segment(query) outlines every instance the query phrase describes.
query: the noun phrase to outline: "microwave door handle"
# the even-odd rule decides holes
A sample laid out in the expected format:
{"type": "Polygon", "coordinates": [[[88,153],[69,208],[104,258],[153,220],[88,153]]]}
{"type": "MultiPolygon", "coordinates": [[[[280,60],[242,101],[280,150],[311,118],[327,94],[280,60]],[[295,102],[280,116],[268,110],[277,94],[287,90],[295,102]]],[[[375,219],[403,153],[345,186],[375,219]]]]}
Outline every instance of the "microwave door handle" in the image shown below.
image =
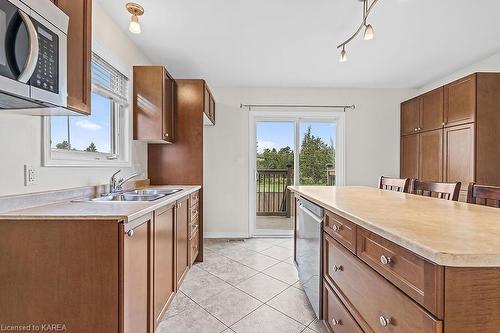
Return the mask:
{"type": "Polygon", "coordinates": [[[29,38],[29,55],[24,67],[19,76],[18,81],[25,83],[27,83],[35,71],[38,59],[39,49],[38,39],[38,35],[35,27],[29,16],[25,13],[19,9],[19,13],[27,29],[29,38]]]}

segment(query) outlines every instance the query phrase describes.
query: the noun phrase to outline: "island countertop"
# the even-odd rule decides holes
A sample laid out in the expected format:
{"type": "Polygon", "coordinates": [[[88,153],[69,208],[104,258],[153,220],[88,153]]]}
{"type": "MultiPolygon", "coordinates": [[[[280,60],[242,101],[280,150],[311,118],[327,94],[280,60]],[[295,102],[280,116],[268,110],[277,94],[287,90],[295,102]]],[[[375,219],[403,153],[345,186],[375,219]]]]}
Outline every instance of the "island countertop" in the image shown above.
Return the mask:
{"type": "Polygon", "coordinates": [[[147,186],[148,189],[170,189],[168,188],[182,189],[180,191],[153,201],[89,201],[85,199],[80,199],[55,203],[12,211],[0,214],[0,222],[8,220],[35,220],[39,221],[50,220],[100,220],[124,222],[128,222],[151,212],[161,207],[169,204],[199,190],[202,186],[169,185],[164,186],[147,186]]]}
{"type": "Polygon", "coordinates": [[[500,209],[496,208],[426,197],[367,187],[350,186],[344,187],[310,186],[290,186],[290,190],[330,211],[350,220],[358,225],[387,239],[413,252],[430,261],[443,266],[460,267],[500,267],[500,209]]]}

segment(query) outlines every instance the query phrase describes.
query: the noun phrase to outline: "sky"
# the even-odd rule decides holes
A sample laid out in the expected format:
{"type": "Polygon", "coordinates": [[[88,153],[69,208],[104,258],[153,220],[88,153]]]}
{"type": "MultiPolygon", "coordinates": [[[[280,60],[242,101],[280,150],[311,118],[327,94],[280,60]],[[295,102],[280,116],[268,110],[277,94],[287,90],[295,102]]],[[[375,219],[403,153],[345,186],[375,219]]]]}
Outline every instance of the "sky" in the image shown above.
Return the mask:
{"type": "MultiPolygon", "coordinates": [[[[111,100],[93,93],[91,100],[92,115],[88,116],[77,116],[69,117],[70,121],[70,139],[71,147],[80,150],[85,150],[93,141],[99,152],[109,153],[111,148],[111,100]]],[[[59,117],[55,116],[51,118],[51,145],[54,149],[56,145],[64,140],[68,141],[67,136],[67,117],[59,117]]]]}
{"type": "MultiPolygon", "coordinates": [[[[294,122],[257,122],[256,132],[258,145],[258,152],[261,153],[267,148],[271,149],[274,148],[278,149],[288,146],[294,148],[294,122]]],[[[333,143],[335,148],[336,136],[336,124],[334,123],[316,122],[318,123],[310,122],[300,123],[300,138],[302,138],[308,127],[311,126],[312,132],[313,135],[321,137],[325,143],[330,143],[330,139],[333,139],[333,143]]]]}

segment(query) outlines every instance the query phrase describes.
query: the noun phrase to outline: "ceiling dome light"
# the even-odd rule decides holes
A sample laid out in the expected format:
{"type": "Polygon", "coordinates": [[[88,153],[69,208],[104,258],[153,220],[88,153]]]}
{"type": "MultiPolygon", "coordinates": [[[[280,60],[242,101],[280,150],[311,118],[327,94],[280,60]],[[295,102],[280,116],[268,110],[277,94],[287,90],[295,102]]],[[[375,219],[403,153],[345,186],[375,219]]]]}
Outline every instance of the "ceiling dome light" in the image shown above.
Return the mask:
{"type": "Polygon", "coordinates": [[[139,16],[143,15],[144,11],[143,7],[138,4],[134,3],[127,3],[126,5],[127,11],[131,14],[132,14],[130,23],[129,27],[129,31],[135,34],[140,34],[141,32],[141,27],[139,23],[139,16]]]}
{"type": "Polygon", "coordinates": [[[365,25],[364,38],[364,40],[372,40],[374,37],[374,30],[371,24],[367,24],[369,25],[365,25]]]}
{"type": "Polygon", "coordinates": [[[342,62],[346,62],[347,60],[347,54],[345,50],[345,45],[342,49],[342,50],[340,54],[339,60],[342,64],[342,62]]]}

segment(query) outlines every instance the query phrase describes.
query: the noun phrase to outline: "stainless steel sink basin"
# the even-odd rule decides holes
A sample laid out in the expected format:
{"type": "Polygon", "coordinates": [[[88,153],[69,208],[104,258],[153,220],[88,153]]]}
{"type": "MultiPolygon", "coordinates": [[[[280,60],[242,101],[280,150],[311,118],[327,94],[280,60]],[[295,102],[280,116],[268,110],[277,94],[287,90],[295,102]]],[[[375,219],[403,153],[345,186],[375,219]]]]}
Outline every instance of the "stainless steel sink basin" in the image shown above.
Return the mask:
{"type": "Polygon", "coordinates": [[[142,190],[138,190],[128,191],[123,193],[117,194],[111,194],[106,196],[90,199],[90,201],[98,202],[121,201],[153,201],[175,193],[181,191],[181,189],[144,189],[142,190]]]}

